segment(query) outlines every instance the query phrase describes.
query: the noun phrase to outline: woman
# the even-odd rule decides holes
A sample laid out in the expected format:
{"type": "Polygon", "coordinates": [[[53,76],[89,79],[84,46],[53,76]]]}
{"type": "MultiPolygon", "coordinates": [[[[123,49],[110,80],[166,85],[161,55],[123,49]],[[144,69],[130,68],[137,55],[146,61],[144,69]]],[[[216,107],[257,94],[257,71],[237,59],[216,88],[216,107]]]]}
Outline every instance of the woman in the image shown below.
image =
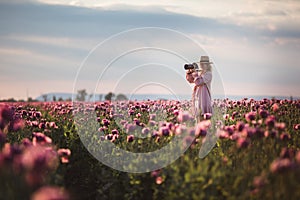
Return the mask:
{"type": "Polygon", "coordinates": [[[193,107],[193,113],[196,118],[203,116],[206,113],[211,113],[212,115],[211,96],[211,86],[212,76],[211,67],[211,63],[208,56],[201,56],[200,62],[200,69],[201,67],[200,73],[194,70],[195,69],[189,70],[188,70],[186,74],[186,78],[189,83],[195,83],[192,99],[193,107]]]}

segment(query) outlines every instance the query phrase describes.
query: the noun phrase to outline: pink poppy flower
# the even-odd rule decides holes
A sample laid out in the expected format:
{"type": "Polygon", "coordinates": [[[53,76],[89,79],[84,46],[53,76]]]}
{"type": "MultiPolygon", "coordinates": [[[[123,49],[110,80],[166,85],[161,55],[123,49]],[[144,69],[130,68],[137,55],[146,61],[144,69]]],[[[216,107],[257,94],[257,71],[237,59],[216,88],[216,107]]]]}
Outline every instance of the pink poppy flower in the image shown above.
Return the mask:
{"type": "Polygon", "coordinates": [[[169,136],[170,132],[168,127],[160,127],[159,132],[160,135],[163,136],[169,136]]]}
{"type": "Polygon", "coordinates": [[[6,106],[1,106],[0,109],[0,120],[4,120],[4,121],[8,122],[13,120],[14,113],[14,109],[13,111],[12,107],[11,107],[4,105],[6,106]]]}
{"type": "Polygon", "coordinates": [[[265,122],[266,125],[271,128],[275,126],[275,116],[273,115],[269,115],[271,116],[268,116],[265,122]]]}
{"type": "Polygon", "coordinates": [[[300,130],[300,124],[295,124],[294,126],[294,130],[300,130]]]}
{"type": "Polygon", "coordinates": [[[280,139],[283,140],[288,140],[292,137],[287,133],[283,133],[280,135],[280,139]]]}
{"type": "Polygon", "coordinates": [[[266,110],[261,110],[260,109],[259,114],[263,119],[267,118],[267,117],[269,114],[270,113],[266,110]]]}
{"type": "Polygon", "coordinates": [[[257,188],[259,188],[263,187],[266,183],[266,178],[262,176],[258,176],[254,177],[253,181],[253,185],[257,188]]]}
{"type": "Polygon", "coordinates": [[[244,148],[248,147],[250,143],[248,139],[246,138],[238,138],[237,143],[237,147],[240,148],[244,148]]]}
{"type": "Polygon", "coordinates": [[[136,126],[135,124],[127,124],[126,127],[126,131],[127,133],[131,133],[135,131],[137,127],[136,126]]]}
{"type": "Polygon", "coordinates": [[[52,139],[51,138],[47,136],[42,133],[38,132],[34,132],[33,134],[33,138],[32,142],[35,147],[38,144],[50,144],[52,143],[52,139]]]}
{"type": "Polygon", "coordinates": [[[245,119],[249,122],[253,121],[254,119],[255,121],[256,113],[254,112],[250,112],[246,114],[245,115],[245,119]]]}
{"type": "Polygon", "coordinates": [[[207,120],[211,119],[212,115],[211,113],[204,113],[203,117],[204,117],[205,120],[207,120]]]}
{"type": "Polygon", "coordinates": [[[282,149],[280,153],[280,158],[287,158],[292,159],[295,155],[295,150],[290,148],[285,147],[283,148],[282,149]]]}
{"type": "Polygon", "coordinates": [[[282,159],[280,158],[275,160],[271,163],[270,167],[270,171],[273,173],[281,173],[286,171],[292,168],[293,165],[290,159],[286,158],[282,159]]]}
{"type": "Polygon", "coordinates": [[[117,129],[113,129],[111,132],[113,135],[118,134],[119,134],[119,131],[117,129]]]}
{"type": "Polygon", "coordinates": [[[296,161],[299,165],[300,163],[300,151],[297,151],[295,158],[296,161]]]}
{"type": "Polygon", "coordinates": [[[37,118],[41,118],[42,116],[41,112],[38,111],[34,113],[34,116],[37,118]]]}
{"type": "Polygon", "coordinates": [[[191,119],[191,118],[188,112],[186,111],[180,111],[178,117],[177,118],[180,123],[186,122],[191,119]]]}
{"type": "Polygon", "coordinates": [[[51,199],[68,200],[70,199],[68,193],[64,190],[62,188],[49,186],[46,186],[42,187],[35,192],[34,193],[31,198],[33,200],[47,200],[51,199]]]}
{"type": "Polygon", "coordinates": [[[142,130],[142,134],[147,135],[150,131],[150,129],[146,127],[147,128],[143,128],[142,130]]]}
{"type": "Polygon", "coordinates": [[[61,158],[61,162],[63,163],[67,163],[69,162],[69,158],[71,154],[71,153],[70,149],[59,149],[57,152],[60,158],[61,158]]]}
{"type": "Polygon", "coordinates": [[[163,183],[163,178],[161,176],[157,176],[159,177],[156,177],[156,184],[160,185],[161,184],[163,183]]]}
{"type": "Polygon", "coordinates": [[[127,142],[131,143],[131,141],[132,143],[134,139],[134,135],[128,135],[127,138],[127,142]]]}
{"type": "Polygon", "coordinates": [[[272,106],[272,108],[273,112],[277,112],[279,109],[279,105],[276,103],[275,102],[272,106]]]}
{"type": "Polygon", "coordinates": [[[104,119],[103,118],[102,123],[104,126],[109,126],[110,122],[108,119],[104,119]]]}
{"type": "Polygon", "coordinates": [[[238,122],[237,123],[236,128],[239,132],[244,131],[242,130],[246,127],[245,126],[244,122],[240,121],[238,122]]]}

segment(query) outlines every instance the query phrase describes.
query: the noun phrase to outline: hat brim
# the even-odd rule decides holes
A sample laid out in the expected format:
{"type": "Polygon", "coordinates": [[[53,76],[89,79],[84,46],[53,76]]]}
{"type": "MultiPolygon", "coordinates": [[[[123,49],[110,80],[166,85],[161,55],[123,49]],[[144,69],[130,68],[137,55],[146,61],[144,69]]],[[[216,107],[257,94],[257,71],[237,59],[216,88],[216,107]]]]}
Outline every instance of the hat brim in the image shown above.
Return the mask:
{"type": "Polygon", "coordinates": [[[202,64],[200,63],[206,63],[213,64],[213,62],[203,61],[201,61],[196,63],[202,64]]]}

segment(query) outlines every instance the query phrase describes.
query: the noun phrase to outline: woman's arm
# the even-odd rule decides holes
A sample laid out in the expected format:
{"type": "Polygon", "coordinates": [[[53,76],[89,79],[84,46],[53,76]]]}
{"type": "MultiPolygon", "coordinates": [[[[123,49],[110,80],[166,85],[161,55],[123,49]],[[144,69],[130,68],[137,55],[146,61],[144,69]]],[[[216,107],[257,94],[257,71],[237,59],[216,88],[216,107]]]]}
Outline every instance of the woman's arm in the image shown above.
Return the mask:
{"type": "Polygon", "coordinates": [[[209,83],[212,79],[212,73],[210,72],[205,72],[205,73],[199,76],[197,75],[199,74],[194,75],[194,81],[195,85],[199,86],[209,83]]]}

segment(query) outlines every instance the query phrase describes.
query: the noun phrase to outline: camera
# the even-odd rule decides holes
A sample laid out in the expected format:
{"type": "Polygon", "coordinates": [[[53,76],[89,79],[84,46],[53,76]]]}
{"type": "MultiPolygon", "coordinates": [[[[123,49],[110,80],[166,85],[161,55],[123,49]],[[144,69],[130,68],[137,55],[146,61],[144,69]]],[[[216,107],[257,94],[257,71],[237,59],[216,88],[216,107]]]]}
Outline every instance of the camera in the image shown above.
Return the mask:
{"type": "Polygon", "coordinates": [[[191,64],[185,64],[184,67],[185,70],[193,70],[194,68],[195,71],[199,71],[200,70],[198,64],[197,63],[193,63],[191,64]]]}

